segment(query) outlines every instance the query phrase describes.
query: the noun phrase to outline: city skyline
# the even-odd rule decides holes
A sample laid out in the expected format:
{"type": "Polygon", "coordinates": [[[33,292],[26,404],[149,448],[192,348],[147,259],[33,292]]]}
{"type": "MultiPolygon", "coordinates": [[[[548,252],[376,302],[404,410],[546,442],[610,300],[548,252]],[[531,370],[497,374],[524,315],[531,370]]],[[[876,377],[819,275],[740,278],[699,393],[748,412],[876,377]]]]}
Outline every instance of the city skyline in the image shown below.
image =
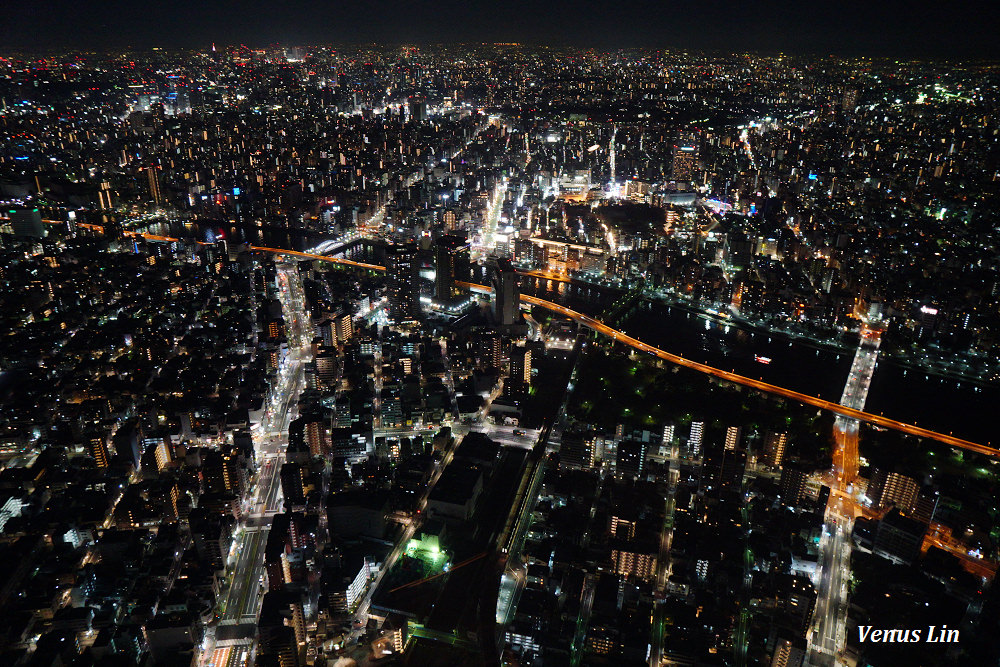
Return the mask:
{"type": "Polygon", "coordinates": [[[1000,57],[1000,48],[993,37],[1000,22],[1000,9],[989,3],[969,3],[945,9],[932,2],[839,2],[834,5],[781,0],[752,4],[721,0],[675,7],[648,0],[610,5],[592,0],[558,1],[541,4],[521,0],[505,3],[469,2],[417,3],[389,0],[373,3],[328,3],[305,0],[277,3],[262,0],[210,2],[187,6],[160,0],[140,4],[124,2],[80,3],[56,0],[43,12],[27,11],[12,13],[0,28],[0,40],[18,49],[202,47],[212,44],[247,44],[256,48],[277,43],[293,45],[343,43],[417,44],[503,42],[610,49],[640,48],[829,55],[865,57],[984,59],[1000,57]]]}
{"type": "MultiPolygon", "coordinates": [[[[373,667],[377,665],[839,667],[994,663],[1000,634],[1000,444],[991,417],[1000,395],[1000,63],[648,48],[553,47],[501,42],[428,45],[238,44],[215,37],[194,47],[71,49],[0,58],[0,534],[0,661],[15,667],[373,667]],[[937,640],[913,645],[888,640],[925,630],[937,640]]],[[[194,15],[150,8],[144,20],[167,36],[194,15]]],[[[404,10],[379,28],[403,40],[404,10]]],[[[582,40],[588,32],[572,20],[563,27],[582,40]]],[[[115,26],[129,34],[131,4],[115,26]]]]}

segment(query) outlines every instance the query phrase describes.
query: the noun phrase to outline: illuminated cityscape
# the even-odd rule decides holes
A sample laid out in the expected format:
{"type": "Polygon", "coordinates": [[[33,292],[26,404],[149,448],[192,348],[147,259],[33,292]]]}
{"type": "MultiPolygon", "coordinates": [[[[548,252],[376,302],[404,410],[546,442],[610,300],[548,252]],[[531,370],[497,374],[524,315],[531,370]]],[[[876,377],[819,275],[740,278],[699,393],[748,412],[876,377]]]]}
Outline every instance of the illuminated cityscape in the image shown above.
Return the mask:
{"type": "Polygon", "coordinates": [[[1000,659],[1000,509],[1000,446],[993,419],[1000,391],[1000,62],[651,48],[593,48],[500,41],[249,46],[220,39],[196,47],[14,48],[0,53],[0,490],[2,664],[25,667],[483,665],[714,665],[792,667],[997,664],[1000,659]]]}

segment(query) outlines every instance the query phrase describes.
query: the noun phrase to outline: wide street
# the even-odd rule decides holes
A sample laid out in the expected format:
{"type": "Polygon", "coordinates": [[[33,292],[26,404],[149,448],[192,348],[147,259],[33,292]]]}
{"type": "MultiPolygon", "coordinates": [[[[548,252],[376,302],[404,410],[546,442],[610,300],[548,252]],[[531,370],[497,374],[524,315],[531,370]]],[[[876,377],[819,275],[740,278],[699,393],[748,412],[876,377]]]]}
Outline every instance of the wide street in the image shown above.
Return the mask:
{"type": "Polygon", "coordinates": [[[279,265],[277,281],[290,350],[283,359],[267,401],[261,423],[253,432],[258,474],[252,496],[243,500],[243,517],[237,529],[227,562],[228,588],[223,592],[217,607],[218,625],[207,629],[202,649],[202,661],[214,665],[234,660],[232,646],[215,647],[221,626],[247,624],[236,646],[252,647],[253,634],[249,632],[255,622],[262,602],[265,547],[273,515],[282,510],[280,468],[284,461],[290,422],[297,417],[298,397],[304,387],[304,369],[310,353],[311,325],[297,268],[293,265],[279,265]]]}
{"type": "MultiPolygon", "coordinates": [[[[850,534],[853,521],[859,509],[848,491],[848,486],[854,482],[858,472],[858,420],[838,415],[834,423],[833,484],[837,493],[831,494],[825,516],[823,535],[820,545],[821,560],[818,581],[814,581],[818,593],[811,638],[811,664],[816,665],[834,665],[843,650],[846,637],[847,607],[847,582],[850,575],[851,549],[850,534]]],[[[861,337],[842,395],[841,405],[861,411],[865,405],[872,376],[877,363],[881,331],[864,324],[861,337]]]]}
{"type": "MultiPolygon", "coordinates": [[[[520,294],[521,302],[539,306],[569,318],[614,340],[672,363],[721,379],[822,409],[843,416],[919,437],[938,441],[948,445],[1000,459],[999,449],[882,416],[761,381],[691,360],[665,351],[643,342],[621,331],[609,327],[592,317],[558,304],[529,295],[520,294]]],[[[253,251],[290,255],[342,264],[381,272],[385,270],[384,266],[356,262],[349,260],[280,249],[251,246],[253,251]]],[[[457,281],[456,285],[482,293],[490,293],[489,286],[457,281]]]]}

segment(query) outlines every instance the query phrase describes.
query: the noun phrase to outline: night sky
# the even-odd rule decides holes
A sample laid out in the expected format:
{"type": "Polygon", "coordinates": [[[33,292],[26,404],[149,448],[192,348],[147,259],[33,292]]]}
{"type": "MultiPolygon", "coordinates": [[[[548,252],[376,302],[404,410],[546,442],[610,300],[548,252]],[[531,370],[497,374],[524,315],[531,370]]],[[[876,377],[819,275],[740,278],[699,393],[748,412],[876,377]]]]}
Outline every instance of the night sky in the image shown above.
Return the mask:
{"type": "Polygon", "coordinates": [[[512,0],[505,2],[368,0],[363,2],[286,0],[247,0],[233,1],[165,0],[31,1],[7,4],[0,19],[0,51],[16,48],[187,46],[240,43],[250,45],[364,42],[403,43],[501,41],[608,48],[648,47],[877,56],[982,58],[1000,58],[1000,2],[837,0],[790,2],[786,0],[601,1],[585,0],[512,0]]]}

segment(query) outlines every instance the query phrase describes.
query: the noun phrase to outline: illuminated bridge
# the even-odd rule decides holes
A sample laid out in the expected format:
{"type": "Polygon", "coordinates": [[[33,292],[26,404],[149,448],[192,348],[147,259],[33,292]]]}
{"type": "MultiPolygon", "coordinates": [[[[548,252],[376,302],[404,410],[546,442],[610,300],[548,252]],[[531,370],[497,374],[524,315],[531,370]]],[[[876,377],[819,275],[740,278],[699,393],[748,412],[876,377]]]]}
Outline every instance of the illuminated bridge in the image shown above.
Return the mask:
{"type": "MultiPolygon", "coordinates": [[[[614,329],[591,317],[556,303],[528,295],[521,294],[520,298],[522,302],[541,307],[569,318],[616,341],[674,364],[726,381],[828,411],[840,416],[866,422],[877,426],[936,441],[955,447],[1000,459],[1000,450],[991,447],[863,411],[823,399],[703,364],[665,351],[643,342],[621,331],[614,329]]],[[[385,267],[351,260],[276,248],[250,246],[250,251],[285,255],[326,262],[373,271],[384,271],[385,267]]],[[[457,285],[479,293],[490,294],[491,288],[479,284],[456,281],[457,285]]],[[[523,275],[550,279],[569,280],[546,272],[520,271],[523,275]]],[[[177,240],[157,237],[150,240],[177,240]]]]}

